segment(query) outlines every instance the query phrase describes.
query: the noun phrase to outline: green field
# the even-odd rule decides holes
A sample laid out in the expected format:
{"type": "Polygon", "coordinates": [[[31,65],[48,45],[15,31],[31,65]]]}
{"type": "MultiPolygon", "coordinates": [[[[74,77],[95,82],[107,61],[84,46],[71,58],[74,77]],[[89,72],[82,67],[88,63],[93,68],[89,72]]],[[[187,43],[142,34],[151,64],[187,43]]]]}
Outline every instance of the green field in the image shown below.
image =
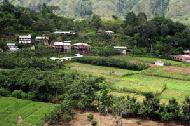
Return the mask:
{"type": "Polygon", "coordinates": [[[189,67],[190,69],[190,65],[186,63],[180,62],[169,60],[163,59],[152,57],[148,57],[134,56],[126,56],[122,55],[120,56],[112,56],[112,58],[126,60],[131,62],[140,63],[144,63],[151,64],[157,62],[155,61],[160,61],[160,60],[164,62],[166,65],[171,66],[185,67],[189,67]]]}
{"type": "MultiPolygon", "coordinates": [[[[107,67],[97,66],[87,64],[75,63],[71,63],[67,65],[71,68],[71,69],[79,71],[86,74],[91,74],[95,76],[101,76],[105,78],[109,84],[112,89],[112,94],[120,96],[123,96],[128,95],[137,97],[138,99],[142,99],[143,97],[143,93],[150,92],[157,94],[159,94],[159,96],[158,96],[162,101],[167,102],[168,100],[169,99],[173,97],[177,99],[177,101],[182,102],[185,98],[186,96],[190,96],[190,78],[189,74],[179,73],[177,73],[165,71],[165,68],[169,66],[161,67],[151,67],[146,70],[140,71],[138,72],[124,69],[120,69],[111,67],[107,67]]],[[[161,59],[155,58],[139,57],[139,60],[137,57],[123,56],[115,57],[115,58],[119,58],[125,60],[129,60],[134,62],[153,63],[153,61],[156,61],[161,59]]],[[[163,60],[172,66],[177,66],[188,68],[190,65],[185,63],[172,61],[168,60],[163,60]]]]}
{"type": "Polygon", "coordinates": [[[0,126],[16,126],[17,124],[17,118],[20,114],[22,116],[23,122],[23,126],[27,126],[30,123],[36,126],[41,125],[45,122],[44,121],[45,116],[52,112],[56,107],[58,105],[51,104],[49,103],[35,102],[27,100],[22,100],[10,97],[0,97],[0,126]]]}

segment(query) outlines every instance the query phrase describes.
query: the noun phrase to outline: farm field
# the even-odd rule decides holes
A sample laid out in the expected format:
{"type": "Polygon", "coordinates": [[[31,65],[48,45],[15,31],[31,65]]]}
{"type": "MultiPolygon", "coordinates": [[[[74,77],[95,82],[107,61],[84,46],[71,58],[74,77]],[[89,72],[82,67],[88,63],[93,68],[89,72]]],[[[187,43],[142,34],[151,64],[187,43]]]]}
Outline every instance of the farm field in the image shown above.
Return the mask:
{"type": "Polygon", "coordinates": [[[151,64],[155,62],[156,61],[160,61],[160,60],[164,62],[167,66],[171,66],[182,67],[189,67],[190,69],[190,64],[185,63],[171,60],[163,59],[152,57],[148,57],[134,56],[130,56],[126,55],[128,56],[120,55],[121,56],[116,55],[118,56],[110,56],[113,58],[118,59],[127,60],[131,62],[140,63],[144,63],[151,64]]]}
{"type": "Polygon", "coordinates": [[[49,103],[35,102],[27,100],[22,100],[10,97],[0,97],[0,118],[1,126],[16,126],[17,124],[17,118],[20,114],[22,117],[23,123],[23,126],[27,126],[30,123],[36,126],[41,125],[45,122],[44,121],[45,116],[52,112],[56,107],[58,105],[54,105],[49,103]]]}
{"type": "MultiPolygon", "coordinates": [[[[160,101],[166,102],[171,98],[173,97],[177,99],[177,101],[182,102],[185,98],[185,97],[190,95],[190,78],[188,74],[184,73],[178,73],[170,71],[165,71],[168,66],[162,67],[151,67],[145,70],[141,71],[135,71],[110,67],[94,66],[95,65],[76,63],[71,63],[67,65],[71,68],[71,69],[79,71],[86,74],[91,74],[95,76],[101,76],[105,78],[109,84],[112,89],[114,95],[117,96],[124,96],[128,95],[137,97],[141,102],[143,98],[143,93],[150,92],[152,92],[159,95],[158,97],[162,100],[160,101]]],[[[170,61],[174,63],[174,67],[177,63],[180,67],[180,62],[170,61]]],[[[188,64],[181,63],[183,67],[189,67],[188,64]]],[[[148,63],[150,62],[145,61],[148,63]]]]}

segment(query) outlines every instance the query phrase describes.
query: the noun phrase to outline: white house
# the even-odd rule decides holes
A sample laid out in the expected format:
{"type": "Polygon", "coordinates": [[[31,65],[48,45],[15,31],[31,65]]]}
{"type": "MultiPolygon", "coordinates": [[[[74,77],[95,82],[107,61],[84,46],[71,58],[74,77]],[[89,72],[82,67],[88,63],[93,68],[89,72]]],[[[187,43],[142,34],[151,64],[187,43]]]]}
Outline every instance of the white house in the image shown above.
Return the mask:
{"type": "Polygon", "coordinates": [[[23,35],[19,36],[19,43],[22,44],[30,44],[31,42],[31,35],[29,34],[27,35],[23,35]]]}
{"type": "Polygon", "coordinates": [[[126,56],[127,52],[127,47],[125,46],[114,46],[114,49],[118,51],[122,54],[125,54],[126,56]]]}
{"type": "Polygon", "coordinates": [[[53,47],[59,49],[63,49],[63,52],[70,52],[71,50],[71,43],[58,42],[54,42],[53,45],[53,47]]]}
{"type": "Polygon", "coordinates": [[[7,45],[10,51],[13,52],[18,50],[19,49],[16,45],[15,43],[7,43],[7,45]]]}

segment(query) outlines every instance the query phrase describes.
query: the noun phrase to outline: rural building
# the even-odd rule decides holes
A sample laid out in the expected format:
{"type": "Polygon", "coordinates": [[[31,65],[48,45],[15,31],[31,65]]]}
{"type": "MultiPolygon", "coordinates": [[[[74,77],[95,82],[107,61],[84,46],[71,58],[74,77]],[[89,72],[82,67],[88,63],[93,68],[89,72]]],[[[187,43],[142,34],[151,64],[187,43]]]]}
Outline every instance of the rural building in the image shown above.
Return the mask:
{"type": "Polygon", "coordinates": [[[187,55],[190,55],[190,50],[184,50],[183,53],[187,55]]]}
{"type": "Polygon", "coordinates": [[[71,41],[64,41],[64,43],[71,43],[71,41]]]}
{"type": "Polygon", "coordinates": [[[190,55],[175,55],[171,57],[175,60],[186,62],[190,60],[190,55]]]}
{"type": "Polygon", "coordinates": [[[49,37],[47,36],[36,36],[35,40],[38,42],[42,42],[46,45],[49,45],[48,40],[49,42],[49,37]]]}
{"type": "Polygon", "coordinates": [[[175,60],[181,61],[189,63],[190,61],[190,50],[184,50],[183,53],[185,54],[179,55],[174,55],[171,57],[175,60]]]}
{"type": "Polygon", "coordinates": [[[77,33],[70,31],[55,31],[54,34],[58,34],[69,35],[75,35],[77,33]]]}
{"type": "Polygon", "coordinates": [[[82,54],[86,54],[90,52],[90,45],[89,45],[86,43],[76,43],[72,46],[74,46],[74,49],[78,52],[76,53],[82,54]]]}
{"type": "Polygon", "coordinates": [[[120,53],[126,55],[127,53],[127,47],[125,46],[114,46],[114,49],[118,51],[120,53]]]}
{"type": "Polygon", "coordinates": [[[104,32],[108,35],[111,35],[115,33],[112,31],[106,31],[104,32]]]}
{"type": "Polygon", "coordinates": [[[13,52],[18,50],[19,49],[16,45],[15,43],[7,43],[7,45],[10,51],[13,52]]]}
{"type": "Polygon", "coordinates": [[[53,45],[54,48],[60,49],[64,52],[70,52],[71,50],[71,44],[70,43],[58,42],[54,42],[53,45]]]}
{"type": "Polygon", "coordinates": [[[19,38],[19,43],[22,44],[31,44],[31,35],[29,34],[27,35],[20,35],[19,38]]]}

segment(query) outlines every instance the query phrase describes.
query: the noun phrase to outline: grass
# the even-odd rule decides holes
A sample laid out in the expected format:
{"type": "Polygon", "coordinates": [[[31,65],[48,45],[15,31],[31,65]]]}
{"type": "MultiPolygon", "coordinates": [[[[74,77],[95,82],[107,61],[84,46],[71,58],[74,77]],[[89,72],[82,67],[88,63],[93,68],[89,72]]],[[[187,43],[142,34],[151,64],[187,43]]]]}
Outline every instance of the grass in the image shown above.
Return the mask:
{"type": "MultiPolygon", "coordinates": [[[[180,103],[184,100],[186,96],[190,96],[190,83],[189,78],[190,76],[188,74],[180,73],[176,73],[165,71],[165,68],[168,66],[162,67],[151,67],[146,70],[140,71],[135,71],[110,67],[94,66],[95,65],[76,63],[71,63],[67,65],[71,68],[71,69],[79,71],[86,74],[91,74],[95,76],[101,76],[105,78],[110,85],[112,89],[113,95],[118,96],[124,96],[128,95],[136,97],[142,101],[143,97],[144,99],[143,93],[147,92],[151,92],[159,94],[159,98],[161,98],[161,101],[167,102],[169,99],[173,97],[177,99],[180,103]],[[162,90],[165,88],[166,86],[166,90],[162,90]]],[[[145,60],[142,62],[150,63],[158,59],[155,58],[153,59],[145,57],[139,57],[141,58],[134,57],[134,59],[130,57],[131,61],[135,61],[137,62],[140,60],[145,60]]],[[[167,62],[171,62],[171,65],[176,66],[189,67],[189,64],[187,64],[180,62],[170,61],[170,60],[167,62]]],[[[125,58],[130,56],[119,56],[120,57],[115,57],[118,58],[125,57],[125,58]]]]}
{"type": "Polygon", "coordinates": [[[133,56],[126,55],[122,55],[120,56],[112,56],[112,58],[118,59],[127,60],[131,62],[140,63],[144,63],[151,64],[157,62],[155,61],[160,61],[160,60],[164,62],[166,65],[171,66],[185,67],[189,67],[190,69],[190,64],[189,64],[182,62],[175,61],[171,60],[164,59],[152,57],[147,57],[133,56]]]}
{"type": "Polygon", "coordinates": [[[55,109],[57,105],[51,104],[49,103],[35,102],[27,100],[22,100],[10,97],[0,97],[0,118],[1,126],[16,126],[17,124],[17,118],[20,114],[22,116],[23,122],[23,126],[27,126],[30,122],[31,124],[36,126],[41,125],[44,123],[45,116],[49,114],[55,109]]]}

